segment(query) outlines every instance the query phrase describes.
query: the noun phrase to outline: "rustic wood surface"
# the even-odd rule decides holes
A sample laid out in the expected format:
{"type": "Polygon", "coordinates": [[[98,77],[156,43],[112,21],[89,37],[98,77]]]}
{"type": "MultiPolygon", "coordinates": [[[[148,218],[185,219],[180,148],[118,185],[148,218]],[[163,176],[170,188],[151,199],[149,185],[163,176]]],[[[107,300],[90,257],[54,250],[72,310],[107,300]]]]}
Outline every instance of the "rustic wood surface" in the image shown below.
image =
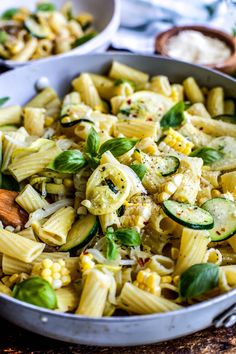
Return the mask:
{"type": "Polygon", "coordinates": [[[103,354],[155,354],[159,353],[164,354],[168,354],[172,353],[177,354],[200,354],[236,353],[236,326],[228,329],[216,329],[212,328],[202,331],[190,336],[172,341],[151,345],[136,347],[122,347],[118,348],[104,347],[95,347],[80,345],[74,345],[46,338],[29,332],[19,328],[9,323],[4,320],[0,319],[0,353],[17,354],[103,354]]]}

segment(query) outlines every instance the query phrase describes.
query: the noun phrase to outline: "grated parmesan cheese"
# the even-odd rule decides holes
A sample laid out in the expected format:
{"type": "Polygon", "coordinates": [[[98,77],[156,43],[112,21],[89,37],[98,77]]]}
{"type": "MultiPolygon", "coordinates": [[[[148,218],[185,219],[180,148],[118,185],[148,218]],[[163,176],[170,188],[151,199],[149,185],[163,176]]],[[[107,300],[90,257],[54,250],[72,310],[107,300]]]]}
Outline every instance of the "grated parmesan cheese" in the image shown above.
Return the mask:
{"type": "Polygon", "coordinates": [[[186,30],[181,32],[177,35],[170,38],[166,46],[166,51],[169,56],[176,59],[180,59],[186,61],[199,64],[218,64],[222,63],[229,58],[231,54],[231,50],[224,42],[216,38],[212,38],[208,36],[206,36],[200,32],[192,30],[186,30]]]}

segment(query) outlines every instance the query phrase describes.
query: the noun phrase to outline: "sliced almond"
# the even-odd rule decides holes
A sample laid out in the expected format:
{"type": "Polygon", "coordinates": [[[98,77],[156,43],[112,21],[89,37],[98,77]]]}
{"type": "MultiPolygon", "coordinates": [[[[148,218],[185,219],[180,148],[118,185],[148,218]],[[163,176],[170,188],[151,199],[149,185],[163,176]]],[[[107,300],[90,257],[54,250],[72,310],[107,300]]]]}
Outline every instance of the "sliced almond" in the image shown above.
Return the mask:
{"type": "Polygon", "coordinates": [[[4,226],[8,226],[9,225],[15,227],[19,226],[23,227],[27,221],[28,219],[28,215],[15,201],[16,196],[17,198],[18,193],[14,191],[4,190],[5,189],[0,189],[0,219],[4,226]]]}

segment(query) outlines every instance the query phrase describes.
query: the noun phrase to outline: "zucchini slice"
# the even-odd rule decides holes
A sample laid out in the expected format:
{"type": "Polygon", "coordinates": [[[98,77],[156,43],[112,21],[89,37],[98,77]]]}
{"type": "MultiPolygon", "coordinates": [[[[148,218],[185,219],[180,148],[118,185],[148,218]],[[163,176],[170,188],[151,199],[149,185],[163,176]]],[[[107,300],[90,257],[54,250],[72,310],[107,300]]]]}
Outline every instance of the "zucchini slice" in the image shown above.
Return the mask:
{"type": "Polygon", "coordinates": [[[99,225],[97,217],[93,215],[89,214],[84,217],[85,218],[80,219],[74,223],[69,233],[66,244],[62,245],[62,246],[59,251],[69,251],[75,248],[81,248],[87,244],[96,234],[98,230],[99,225]]]}
{"type": "Polygon", "coordinates": [[[171,200],[168,200],[163,203],[162,207],[167,216],[168,216],[173,220],[182,225],[188,228],[198,230],[205,230],[212,229],[214,225],[214,220],[212,215],[207,211],[194,205],[179,202],[171,200]]]}
{"type": "Polygon", "coordinates": [[[213,242],[222,241],[227,239],[234,235],[236,231],[236,203],[228,199],[222,198],[214,198],[207,201],[200,207],[207,211],[213,216],[214,222],[214,228],[210,230],[210,237],[213,242]]]}
{"type": "Polygon", "coordinates": [[[223,115],[218,115],[213,117],[213,119],[220,120],[228,123],[235,124],[236,124],[236,116],[231,114],[221,114],[223,115]]]}
{"type": "Polygon", "coordinates": [[[89,123],[93,125],[94,125],[94,122],[86,118],[74,119],[72,119],[74,118],[67,115],[66,116],[62,116],[61,119],[61,125],[64,127],[71,127],[77,124],[83,123],[84,122],[89,123]]]}
{"type": "Polygon", "coordinates": [[[174,156],[170,156],[166,155],[167,156],[157,156],[156,161],[156,172],[161,174],[163,176],[167,176],[171,175],[176,172],[180,164],[180,162],[178,158],[174,156]]]}
{"type": "Polygon", "coordinates": [[[37,17],[36,19],[33,15],[25,20],[24,25],[25,29],[34,37],[39,38],[37,39],[42,39],[47,38],[48,34],[42,26],[37,22],[37,17]]]}

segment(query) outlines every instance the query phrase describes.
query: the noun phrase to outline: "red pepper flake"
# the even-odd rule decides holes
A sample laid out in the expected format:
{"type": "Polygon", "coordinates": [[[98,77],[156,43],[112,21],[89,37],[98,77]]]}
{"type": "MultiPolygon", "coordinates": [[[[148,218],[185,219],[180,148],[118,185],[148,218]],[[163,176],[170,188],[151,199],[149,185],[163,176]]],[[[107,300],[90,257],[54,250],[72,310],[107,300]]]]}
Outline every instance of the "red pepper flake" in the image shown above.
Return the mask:
{"type": "Polygon", "coordinates": [[[218,231],[215,232],[219,235],[220,235],[222,234],[218,231]]]}
{"type": "Polygon", "coordinates": [[[203,130],[203,127],[200,127],[199,130],[203,130]]]}
{"type": "Polygon", "coordinates": [[[148,119],[147,117],[147,121],[153,121],[153,118],[149,117],[148,119]]]}
{"type": "Polygon", "coordinates": [[[128,99],[127,101],[127,105],[128,103],[130,105],[132,101],[130,100],[132,99],[128,99]]]}

